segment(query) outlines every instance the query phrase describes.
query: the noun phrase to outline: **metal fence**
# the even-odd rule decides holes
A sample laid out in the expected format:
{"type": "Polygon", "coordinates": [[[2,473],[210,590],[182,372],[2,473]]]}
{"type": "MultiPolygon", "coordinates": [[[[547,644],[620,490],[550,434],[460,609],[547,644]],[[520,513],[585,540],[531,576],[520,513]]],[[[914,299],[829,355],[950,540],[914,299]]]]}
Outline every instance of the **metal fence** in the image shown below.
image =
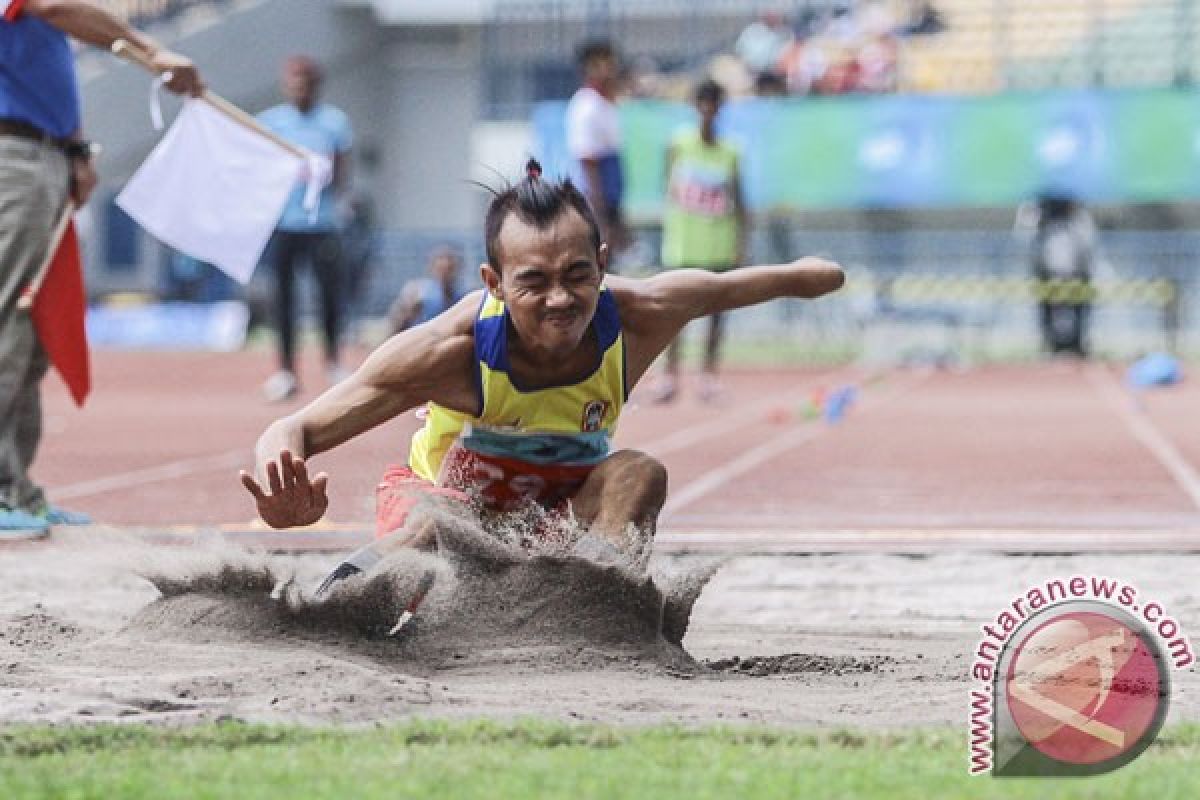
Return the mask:
{"type": "MultiPolygon", "coordinates": [[[[888,350],[889,358],[911,351],[926,355],[941,348],[983,359],[1032,355],[1037,349],[1037,301],[1025,284],[1031,273],[1027,243],[1002,230],[802,230],[783,221],[757,228],[752,238],[753,260],[762,263],[812,255],[833,257],[845,266],[850,280],[844,292],[816,302],[780,301],[731,315],[731,341],[760,345],[789,360],[813,360],[888,350]],[[911,288],[885,299],[882,290],[899,279],[911,288]]],[[[1092,316],[1093,342],[1097,351],[1121,356],[1172,346],[1194,354],[1200,351],[1200,284],[1194,275],[1200,259],[1200,232],[1102,231],[1099,237],[1095,283],[1100,293],[1092,316]],[[1166,286],[1177,302],[1167,302],[1166,286]]],[[[475,281],[477,265],[485,258],[479,231],[388,232],[380,234],[356,312],[366,319],[383,317],[407,280],[422,276],[427,257],[437,247],[449,244],[464,254],[466,280],[475,281]]],[[[645,230],[639,240],[643,263],[654,263],[658,231],[645,230]]],[[[646,274],[654,267],[632,268],[628,263],[621,269],[646,274]]]]}

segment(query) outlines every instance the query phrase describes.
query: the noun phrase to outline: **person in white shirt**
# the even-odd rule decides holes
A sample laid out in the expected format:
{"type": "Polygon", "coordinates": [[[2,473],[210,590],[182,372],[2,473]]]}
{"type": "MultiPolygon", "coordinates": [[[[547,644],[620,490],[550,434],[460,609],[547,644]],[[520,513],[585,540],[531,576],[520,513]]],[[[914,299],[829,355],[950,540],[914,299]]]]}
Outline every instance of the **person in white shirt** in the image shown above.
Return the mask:
{"type": "Polygon", "coordinates": [[[601,228],[604,239],[618,252],[630,242],[621,211],[624,183],[620,157],[621,142],[619,116],[614,99],[619,80],[619,61],[613,46],[607,40],[594,40],[583,43],[578,50],[578,62],[584,82],[569,101],[566,114],[566,138],[573,165],[572,178],[585,194],[601,228]]]}

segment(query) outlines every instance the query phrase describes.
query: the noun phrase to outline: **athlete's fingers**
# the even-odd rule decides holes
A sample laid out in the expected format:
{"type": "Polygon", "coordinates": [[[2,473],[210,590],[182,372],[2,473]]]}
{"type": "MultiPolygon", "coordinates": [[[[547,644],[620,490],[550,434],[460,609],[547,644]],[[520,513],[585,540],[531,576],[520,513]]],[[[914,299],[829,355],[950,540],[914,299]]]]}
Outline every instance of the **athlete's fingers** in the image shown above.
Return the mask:
{"type": "Polygon", "coordinates": [[[291,452],[287,450],[283,450],[280,455],[280,468],[283,486],[287,490],[293,489],[296,485],[295,463],[291,452]]]}
{"type": "Polygon", "coordinates": [[[295,483],[298,494],[306,501],[311,503],[313,500],[313,495],[312,484],[307,472],[307,467],[302,459],[294,459],[293,464],[295,475],[295,483]]]}
{"type": "Polygon", "coordinates": [[[296,485],[302,488],[307,488],[311,484],[306,465],[303,459],[293,459],[292,464],[294,476],[294,481],[296,485]]]}
{"type": "Polygon", "coordinates": [[[280,476],[279,468],[275,460],[268,463],[266,470],[269,487],[272,495],[282,493],[282,486],[280,476]]]}
{"type": "Polygon", "coordinates": [[[316,475],[312,483],[312,492],[314,497],[321,502],[325,502],[327,498],[327,491],[328,475],[322,471],[316,475]]]}
{"type": "Polygon", "coordinates": [[[261,487],[254,477],[244,470],[239,473],[242,485],[254,496],[257,501],[266,501],[266,496],[261,487]]]}

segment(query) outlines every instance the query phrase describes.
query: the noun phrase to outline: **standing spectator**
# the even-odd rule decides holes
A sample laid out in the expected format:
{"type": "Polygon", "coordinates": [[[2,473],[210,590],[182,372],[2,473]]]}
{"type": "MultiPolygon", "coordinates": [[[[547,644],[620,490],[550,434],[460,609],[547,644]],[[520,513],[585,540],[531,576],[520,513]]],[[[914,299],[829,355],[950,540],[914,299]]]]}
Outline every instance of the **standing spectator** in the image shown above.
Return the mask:
{"type": "MultiPolygon", "coordinates": [[[[741,194],[737,151],[716,136],[715,122],[724,98],[721,86],[710,80],[700,84],[695,93],[695,104],[700,117],[699,128],[683,132],[673,142],[667,158],[667,197],[663,223],[662,263],[666,268],[692,268],[723,272],[744,264],[746,219],[741,194]]],[[[721,314],[710,315],[700,395],[703,401],[711,401],[720,393],[716,376],[721,333],[721,314]]],[[[655,390],[655,402],[670,402],[677,395],[679,366],[678,339],[667,350],[667,370],[655,390]]]]}
{"type": "Polygon", "coordinates": [[[1018,214],[1018,229],[1032,232],[1030,254],[1032,272],[1040,285],[1039,318],[1044,347],[1050,353],[1071,353],[1084,358],[1087,354],[1087,326],[1091,308],[1090,285],[1095,255],[1095,225],[1089,212],[1072,196],[1048,192],[1037,199],[1036,206],[1024,205],[1018,214]]]}
{"type": "Polygon", "coordinates": [[[780,59],[795,37],[783,14],[776,11],[768,11],[761,14],[760,18],[748,25],[739,35],[734,47],[736,53],[755,75],[776,71],[780,59]]]}
{"type": "Polygon", "coordinates": [[[276,315],[279,334],[279,370],[264,384],[264,394],[270,402],[280,402],[295,396],[299,390],[295,353],[296,301],[294,287],[300,261],[308,260],[320,292],[327,378],[334,384],[344,376],[340,363],[339,342],[341,315],[341,247],[336,210],[336,194],[347,186],[352,131],[347,117],[340,109],[317,101],[323,72],[311,58],[298,55],[285,60],[280,88],[287,101],[260,114],[261,123],[283,138],[332,161],[332,182],[322,190],[316,208],[310,211],[303,206],[307,186],[297,185],[289,199],[267,252],[276,278],[276,315]]]}
{"type": "Polygon", "coordinates": [[[433,319],[459,302],[466,294],[461,282],[462,259],[456,250],[447,246],[436,249],[431,255],[428,266],[428,277],[411,281],[405,284],[399,297],[389,311],[392,335],[433,319]]]}
{"type": "Polygon", "coordinates": [[[578,52],[578,64],[581,71],[583,84],[571,98],[566,111],[566,136],[568,150],[574,163],[573,178],[587,198],[600,225],[602,235],[614,252],[623,251],[630,241],[622,216],[624,181],[620,156],[621,141],[619,115],[614,100],[620,77],[619,62],[613,46],[607,40],[594,40],[582,44],[578,52]]]}
{"type": "Polygon", "coordinates": [[[174,92],[199,95],[205,86],[191,61],[163,48],[105,9],[85,0],[0,0],[0,366],[0,538],[43,535],[51,524],[87,524],[87,517],[52,506],[28,474],[43,431],[39,384],[49,367],[29,314],[19,309],[17,301],[52,248],[52,232],[68,201],[78,206],[86,202],[97,182],[92,148],[84,138],[74,61],[67,36],[107,49],[119,38],[148,54],[156,71],[171,74],[166,86],[174,92]]]}

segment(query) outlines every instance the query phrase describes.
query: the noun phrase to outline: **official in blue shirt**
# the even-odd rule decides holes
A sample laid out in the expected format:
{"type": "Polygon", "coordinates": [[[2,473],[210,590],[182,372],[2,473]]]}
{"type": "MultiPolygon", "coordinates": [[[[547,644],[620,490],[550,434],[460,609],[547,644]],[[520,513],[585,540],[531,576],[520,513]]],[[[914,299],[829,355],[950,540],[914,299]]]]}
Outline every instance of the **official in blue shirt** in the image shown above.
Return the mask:
{"type": "Polygon", "coordinates": [[[352,133],[348,118],[340,109],[317,102],[322,73],[316,62],[306,56],[292,56],[283,66],[281,89],[288,102],[274,107],[258,115],[261,122],[284,139],[330,159],[333,171],[331,183],[321,192],[316,209],[304,208],[306,185],[298,185],[290,197],[268,249],[268,259],[274,268],[276,283],[275,305],[279,337],[279,371],[264,384],[264,395],[273,403],[295,396],[299,389],[295,360],[295,276],[301,260],[307,260],[311,267],[320,293],[327,373],[330,383],[337,382],[343,374],[339,359],[339,341],[342,301],[341,251],[335,197],[346,185],[352,133]]]}
{"type": "Polygon", "coordinates": [[[52,506],[28,474],[41,437],[40,383],[48,366],[29,312],[18,308],[18,298],[38,280],[37,272],[49,254],[53,232],[69,199],[78,207],[86,201],[97,183],[91,145],[83,139],[79,95],[69,37],[108,49],[119,38],[145,54],[157,72],[171,75],[166,87],[178,93],[200,95],[205,87],[192,61],[164,49],[106,9],[85,0],[0,0],[0,366],[0,540],[44,536],[52,524],[87,523],[87,517],[52,506]]]}

